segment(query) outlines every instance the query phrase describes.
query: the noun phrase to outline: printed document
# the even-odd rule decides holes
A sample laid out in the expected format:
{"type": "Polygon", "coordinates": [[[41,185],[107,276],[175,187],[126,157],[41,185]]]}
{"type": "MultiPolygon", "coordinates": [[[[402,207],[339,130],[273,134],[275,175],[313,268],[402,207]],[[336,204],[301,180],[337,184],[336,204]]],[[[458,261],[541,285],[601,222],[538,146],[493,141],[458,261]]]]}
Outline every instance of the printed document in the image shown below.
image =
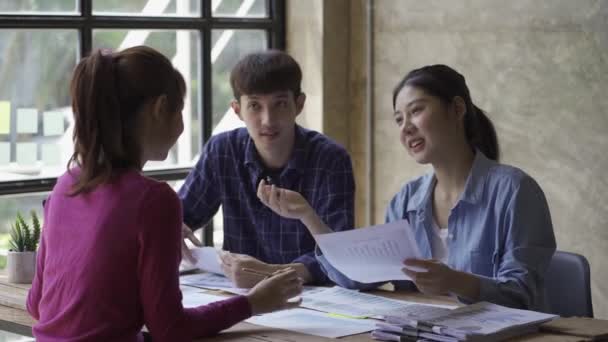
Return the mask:
{"type": "Polygon", "coordinates": [[[408,258],[423,258],[416,243],[413,231],[406,220],[401,220],[385,224],[339,232],[319,235],[315,236],[318,245],[329,263],[349,278],[358,282],[367,283],[397,280],[411,280],[402,271],[404,260],[408,258]]]}
{"type": "Polygon", "coordinates": [[[302,302],[301,307],[307,308],[319,311],[343,315],[357,318],[382,316],[390,313],[412,311],[411,307],[419,311],[423,309],[435,309],[448,310],[449,306],[440,306],[428,304],[421,304],[386,298],[380,296],[364,293],[335,286],[321,291],[316,291],[302,294],[302,302]]]}
{"type": "Polygon", "coordinates": [[[335,338],[367,332],[375,329],[375,320],[355,319],[334,316],[325,313],[304,309],[297,308],[295,309],[285,310],[258,316],[254,316],[246,320],[247,322],[258,325],[287,330],[294,331],[306,334],[331,338],[335,338]]]}

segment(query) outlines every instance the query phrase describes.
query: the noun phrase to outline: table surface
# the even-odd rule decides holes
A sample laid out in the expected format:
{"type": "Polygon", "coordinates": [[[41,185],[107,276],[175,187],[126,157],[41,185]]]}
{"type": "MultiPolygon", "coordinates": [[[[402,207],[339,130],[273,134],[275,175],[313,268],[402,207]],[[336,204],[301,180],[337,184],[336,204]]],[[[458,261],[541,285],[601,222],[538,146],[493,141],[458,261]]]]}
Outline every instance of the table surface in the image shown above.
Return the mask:
{"type": "MultiPolygon", "coordinates": [[[[0,275],[0,329],[32,337],[31,327],[36,323],[27,312],[25,306],[26,299],[30,284],[14,284],[6,282],[6,277],[0,275]]],[[[205,341],[227,341],[250,342],[305,342],[336,341],[333,339],[303,334],[297,332],[282,330],[250,324],[251,323],[242,322],[214,337],[205,339],[205,341]]],[[[454,305],[457,303],[452,298],[426,295],[415,292],[402,292],[372,291],[371,293],[386,297],[420,303],[435,304],[447,304],[454,305]]],[[[555,335],[543,333],[538,333],[519,338],[516,341],[534,342],[538,341],[549,342],[568,342],[580,341],[580,339],[561,335],[555,335]]],[[[348,342],[373,341],[369,333],[365,333],[344,337],[338,340],[348,342]]]]}

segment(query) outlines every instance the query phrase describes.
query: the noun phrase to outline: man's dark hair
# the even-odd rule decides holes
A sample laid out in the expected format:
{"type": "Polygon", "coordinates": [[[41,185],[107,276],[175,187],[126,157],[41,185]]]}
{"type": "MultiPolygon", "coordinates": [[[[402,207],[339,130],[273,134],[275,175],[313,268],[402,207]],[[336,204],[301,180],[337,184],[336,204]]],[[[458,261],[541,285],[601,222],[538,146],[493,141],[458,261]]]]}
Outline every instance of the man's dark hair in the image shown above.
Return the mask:
{"type": "Polygon", "coordinates": [[[235,99],[238,101],[242,95],[255,94],[268,94],[277,91],[290,90],[296,98],[301,94],[301,85],[302,73],[299,65],[292,57],[283,51],[275,50],[267,50],[250,54],[241,59],[232,70],[230,77],[230,81],[235,99]]]}

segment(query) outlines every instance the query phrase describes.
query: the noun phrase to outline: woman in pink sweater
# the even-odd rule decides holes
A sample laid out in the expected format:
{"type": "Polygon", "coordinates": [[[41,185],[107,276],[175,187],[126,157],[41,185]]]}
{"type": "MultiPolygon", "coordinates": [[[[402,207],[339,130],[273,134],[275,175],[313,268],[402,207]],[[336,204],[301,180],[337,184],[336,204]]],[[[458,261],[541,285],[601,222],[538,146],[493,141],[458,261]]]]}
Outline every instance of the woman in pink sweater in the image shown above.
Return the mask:
{"type": "Polygon", "coordinates": [[[180,200],[168,185],[143,176],[142,167],[148,160],[164,160],[183,129],[182,114],[185,83],[180,74],[163,55],[148,47],[141,46],[114,53],[96,52],[82,60],[75,69],[71,85],[72,105],[75,121],[74,134],[75,150],[68,171],[60,177],[45,206],[45,221],[37,262],[37,272],[28,296],[27,309],[38,322],[33,329],[37,341],[142,341],[151,337],[155,341],[186,341],[215,334],[252,315],[291,307],[287,300],[301,292],[301,282],[293,270],[281,272],[261,282],[246,295],[194,308],[182,308],[178,269],[180,260],[182,214],[180,200]],[[145,337],[140,332],[144,323],[150,334],[145,337]]]}

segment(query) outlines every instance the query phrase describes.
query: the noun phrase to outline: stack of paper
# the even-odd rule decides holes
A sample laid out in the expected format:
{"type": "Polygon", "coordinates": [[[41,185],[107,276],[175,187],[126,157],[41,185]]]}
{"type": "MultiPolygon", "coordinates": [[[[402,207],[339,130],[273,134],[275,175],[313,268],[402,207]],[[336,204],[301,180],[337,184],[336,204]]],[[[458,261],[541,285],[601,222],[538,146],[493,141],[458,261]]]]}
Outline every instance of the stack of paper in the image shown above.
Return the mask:
{"type": "Polygon", "coordinates": [[[406,341],[412,339],[426,339],[445,342],[472,341],[483,341],[502,340],[536,331],[541,324],[558,316],[531,311],[514,309],[486,302],[481,302],[475,304],[459,308],[442,313],[438,311],[427,315],[420,315],[415,319],[408,315],[398,316],[385,316],[386,322],[377,323],[377,328],[371,335],[376,339],[390,341],[406,341]]]}

